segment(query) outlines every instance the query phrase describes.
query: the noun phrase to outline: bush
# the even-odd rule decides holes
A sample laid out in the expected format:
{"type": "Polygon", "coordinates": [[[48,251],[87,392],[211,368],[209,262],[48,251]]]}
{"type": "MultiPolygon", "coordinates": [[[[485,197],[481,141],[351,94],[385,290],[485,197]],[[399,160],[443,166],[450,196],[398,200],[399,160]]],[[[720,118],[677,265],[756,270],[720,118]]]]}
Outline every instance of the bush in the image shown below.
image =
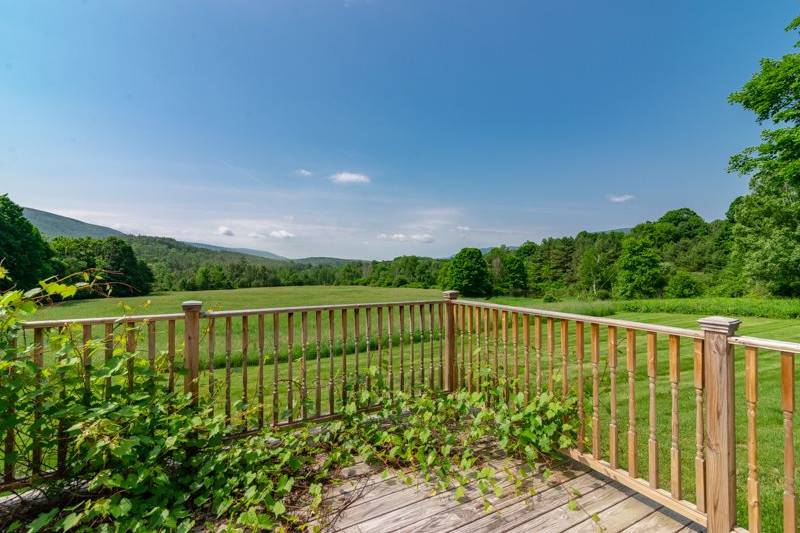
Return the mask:
{"type": "Polygon", "coordinates": [[[558,298],[551,294],[547,294],[541,299],[546,303],[553,303],[561,301],[558,298]]]}
{"type": "Polygon", "coordinates": [[[684,271],[677,271],[669,280],[665,292],[667,297],[676,298],[687,298],[699,296],[703,293],[702,286],[698,277],[684,271]]]}
{"type": "Polygon", "coordinates": [[[609,300],[612,296],[611,292],[605,289],[599,289],[594,296],[596,300],[602,300],[600,301],[609,300]]]}

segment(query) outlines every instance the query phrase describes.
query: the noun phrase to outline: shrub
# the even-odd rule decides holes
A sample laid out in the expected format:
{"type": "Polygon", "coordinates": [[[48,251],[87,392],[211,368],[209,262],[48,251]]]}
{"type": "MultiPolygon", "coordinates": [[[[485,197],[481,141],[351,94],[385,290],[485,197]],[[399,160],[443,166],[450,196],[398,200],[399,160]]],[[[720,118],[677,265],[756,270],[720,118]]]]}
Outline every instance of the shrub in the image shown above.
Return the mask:
{"type": "Polygon", "coordinates": [[[695,297],[701,295],[703,291],[700,281],[697,277],[687,272],[679,270],[670,278],[665,290],[666,296],[674,298],[686,298],[695,297]]]}
{"type": "Polygon", "coordinates": [[[553,303],[561,301],[558,298],[551,294],[547,294],[541,299],[546,303],[553,303]]]}

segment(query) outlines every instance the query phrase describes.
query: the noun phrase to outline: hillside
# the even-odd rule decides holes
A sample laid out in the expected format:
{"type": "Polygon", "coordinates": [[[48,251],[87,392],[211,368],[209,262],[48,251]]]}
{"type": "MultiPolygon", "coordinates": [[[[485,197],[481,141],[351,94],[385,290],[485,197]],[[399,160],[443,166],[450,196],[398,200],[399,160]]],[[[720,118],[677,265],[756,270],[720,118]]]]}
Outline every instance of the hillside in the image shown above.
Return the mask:
{"type": "Polygon", "coordinates": [[[23,212],[26,218],[43,234],[48,237],[64,236],[71,237],[82,237],[103,238],[112,236],[121,237],[127,236],[123,232],[107,227],[88,223],[75,219],[27,207],[23,207],[23,212]]]}
{"type": "Polygon", "coordinates": [[[185,244],[197,247],[215,251],[240,253],[269,259],[282,260],[287,260],[287,258],[273,253],[271,252],[247,248],[230,248],[204,243],[190,242],[186,241],[185,244]]]}

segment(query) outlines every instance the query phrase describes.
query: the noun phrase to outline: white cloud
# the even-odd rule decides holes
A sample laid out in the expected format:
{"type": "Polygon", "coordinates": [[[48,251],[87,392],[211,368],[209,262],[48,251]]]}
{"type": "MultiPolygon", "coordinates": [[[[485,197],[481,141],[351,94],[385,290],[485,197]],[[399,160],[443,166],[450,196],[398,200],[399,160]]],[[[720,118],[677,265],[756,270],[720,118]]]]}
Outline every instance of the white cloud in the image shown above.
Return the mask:
{"type": "Polygon", "coordinates": [[[252,232],[247,235],[251,238],[260,239],[266,238],[266,235],[256,232],[252,232]]]}
{"type": "Polygon", "coordinates": [[[310,171],[304,168],[300,168],[295,171],[296,174],[304,177],[308,177],[314,174],[310,171]]]}
{"type": "Polygon", "coordinates": [[[381,233],[376,236],[380,240],[391,240],[399,242],[405,242],[411,240],[424,243],[432,243],[435,239],[431,234],[425,233],[408,235],[403,233],[395,233],[390,235],[385,233],[381,233]]]}
{"type": "Polygon", "coordinates": [[[419,242],[426,243],[430,243],[434,242],[434,238],[431,234],[425,233],[421,234],[417,234],[411,235],[411,239],[419,242]]]}
{"type": "Polygon", "coordinates": [[[370,183],[371,180],[369,176],[361,173],[347,172],[339,172],[329,177],[335,183],[343,184],[360,183],[370,183]]]}
{"type": "Polygon", "coordinates": [[[608,200],[613,203],[624,203],[632,200],[636,197],[630,194],[626,194],[616,195],[610,194],[606,196],[608,200]]]}
{"type": "Polygon", "coordinates": [[[216,233],[219,235],[228,236],[234,236],[234,233],[232,229],[226,226],[219,226],[216,233]]]}
{"type": "Polygon", "coordinates": [[[269,233],[270,236],[279,239],[287,239],[294,238],[296,235],[286,230],[281,229],[279,230],[274,230],[269,233]]]}
{"type": "Polygon", "coordinates": [[[459,231],[468,232],[470,231],[470,227],[468,226],[464,226],[460,225],[455,228],[459,231]]]}

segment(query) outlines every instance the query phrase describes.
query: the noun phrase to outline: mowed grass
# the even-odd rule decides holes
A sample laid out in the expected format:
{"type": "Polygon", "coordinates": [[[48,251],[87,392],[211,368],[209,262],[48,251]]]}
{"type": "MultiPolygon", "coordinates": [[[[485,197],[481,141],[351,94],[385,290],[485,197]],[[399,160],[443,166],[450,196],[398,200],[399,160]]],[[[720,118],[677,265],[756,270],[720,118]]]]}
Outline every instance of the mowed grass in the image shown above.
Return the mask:
{"type": "MultiPolygon", "coordinates": [[[[215,321],[213,371],[208,371],[208,332],[206,320],[201,345],[201,392],[210,393],[209,375],[214,375],[215,403],[222,412],[230,395],[234,425],[242,422],[243,415],[250,428],[256,423],[260,409],[259,388],[263,387],[265,421],[271,421],[273,398],[277,401],[279,419],[300,418],[305,404],[307,416],[328,414],[331,382],[335,401],[340,402],[345,385],[367,374],[368,360],[388,382],[390,370],[395,389],[400,385],[401,368],[405,389],[410,389],[412,372],[417,385],[423,372],[428,383],[432,361],[436,386],[440,381],[439,358],[442,350],[437,307],[434,311],[434,326],[430,327],[429,307],[425,305],[426,328],[424,344],[419,333],[419,306],[415,306],[415,336],[411,335],[409,306],[404,307],[404,334],[400,343],[399,309],[393,310],[391,348],[389,344],[388,311],[383,313],[383,335],[377,334],[377,311],[373,308],[368,356],[366,337],[366,310],[360,313],[359,344],[355,344],[354,312],[347,313],[347,342],[342,344],[341,311],[337,311],[331,324],[326,311],[321,317],[319,364],[317,357],[315,313],[307,314],[307,340],[303,349],[302,315],[294,315],[292,362],[288,363],[288,318],[282,314],[279,323],[279,352],[274,360],[272,318],[265,316],[263,382],[259,378],[259,331],[256,316],[248,320],[248,365],[242,365],[242,319],[232,321],[230,360],[227,354],[223,321],[215,321]],[[244,411],[237,412],[235,403],[243,401],[246,392],[248,401],[244,411]],[[329,359],[331,325],[334,331],[333,358],[329,359]],[[273,360],[277,361],[278,379],[275,386],[273,360]],[[225,364],[230,361],[230,380],[226,379],[225,364]],[[420,354],[423,347],[425,360],[420,370],[420,354]],[[290,397],[294,410],[288,410],[290,397]]],[[[135,312],[176,312],[182,300],[195,299],[216,310],[365,302],[388,302],[440,298],[440,291],[351,287],[289,287],[279,288],[177,293],[150,296],[147,310],[137,308],[142,299],[125,299],[135,312]]],[[[777,352],[759,352],[758,454],[763,530],[779,530],[782,526],[783,458],[783,415],[780,404],[780,361],[777,352]]],[[[695,391],[693,383],[693,341],[681,340],[681,369],[678,390],[681,497],[695,502],[695,391]]],[[[658,335],[656,394],[659,487],[670,490],[671,396],[666,335],[658,335]]],[[[633,372],[637,474],[647,478],[649,425],[648,414],[649,395],[646,356],[646,333],[636,334],[636,366],[633,372]]],[[[738,524],[747,525],[746,495],[747,463],[743,349],[735,350],[738,524]]],[[[617,330],[617,420],[620,468],[628,468],[629,401],[625,330],[617,330]]],[[[738,334],[800,342],[800,320],[743,316],[738,334]]],[[[608,459],[611,385],[606,327],[600,327],[600,442],[603,458],[608,459]]],[[[698,317],[719,313],[704,301],[701,314],[613,311],[614,318],[696,329],[698,317]]],[[[119,302],[95,300],[58,305],[43,311],[36,319],[119,315],[119,302]]],[[[506,351],[501,340],[497,356],[501,374],[507,350],[511,366],[509,376],[519,375],[518,387],[524,386],[524,353],[520,326],[516,352],[510,330],[506,351]]],[[[588,325],[585,330],[584,395],[587,440],[591,438],[591,373],[588,325]]],[[[471,337],[474,366],[494,361],[494,340],[486,344],[484,335],[471,337]]],[[[574,324],[569,324],[568,367],[569,392],[576,393],[578,367],[574,342],[574,324]]],[[[556,320],[552,377],[556,391],[561,391],[562,367],[559,324],[556,320]]],[[[540,380],[546,389],[550,378],[546,330],[543,324],[540,380]]],[[[470,336],[457,337],[460,366],[469,375],[470,336]]],[[[535,392],[537,355],[532,346],[530,354],[531,390],[535,392]]],[[[541,302],[497,298],[493,302],[542,307],[541,302]]],[[[162,354],[165,345],[164,328],[159,324],[158,349],[162,354]]],[[[580,314],[580,309],[563,309],[571,301],[547,305],[580,314]]],[[[800,441],[795,437],[795,454],[800,455],[800,441]]],[[[178,349],[183,342],[179,322],[178,349]]]]}

